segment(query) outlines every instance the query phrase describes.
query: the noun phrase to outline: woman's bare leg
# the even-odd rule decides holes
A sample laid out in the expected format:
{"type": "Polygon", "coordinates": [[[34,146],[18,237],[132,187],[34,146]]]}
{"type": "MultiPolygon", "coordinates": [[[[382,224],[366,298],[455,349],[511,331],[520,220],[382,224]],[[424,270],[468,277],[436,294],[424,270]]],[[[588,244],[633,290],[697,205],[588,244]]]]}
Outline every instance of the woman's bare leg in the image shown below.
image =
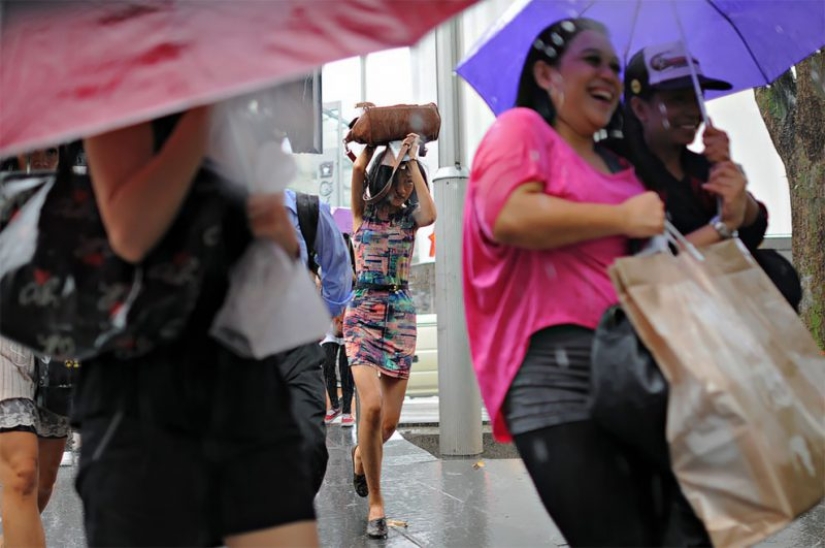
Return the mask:
{"type": "Polygon", "coordinates": [[[258,548],[264,546],[270,547],[299,548],[314,548],[319,546],[316,521],[303,521],[243,534],[226,537],[224,541],[228,548],[258,548]]]}
{"type": "Polygon", "coordinates": [[[381,468],[383,456],[383,439],[382,435],[383,419],[383,403],[382,386],[375,369],[369,366],[361,365],[351,368],[361,404],[358,431],[358,449],[355,454],[355,473],[365,473],[369,492],[369,505],[368,520],[385,517],[383,497],[381,491],[381,468]]]}
{"type": "Polygon", "coordinates": [[[383,400],[383,405],[382,438],[384,443],[390,439],[395,431],[400,419],[401,410],[406,391],[408,380],[391,377],[384,375],[380,377],[383,400]]]}
{"type": "Polygon", "coordinates": [[[37,503],[38,499],[38,439],[35,434],[27,432],[5,432],[0,435],[0,482],[3,486],[2,493],[2,519],[4,531],[4,548],[29,547],[45,547],[45,537],[37,503]]]}
{"type": "Polygon", "coordinates": [[[38,438],[39,452],[38,510],[42,513],[49,501],[51,496],[65,448],[67,438],[38,438]]]}

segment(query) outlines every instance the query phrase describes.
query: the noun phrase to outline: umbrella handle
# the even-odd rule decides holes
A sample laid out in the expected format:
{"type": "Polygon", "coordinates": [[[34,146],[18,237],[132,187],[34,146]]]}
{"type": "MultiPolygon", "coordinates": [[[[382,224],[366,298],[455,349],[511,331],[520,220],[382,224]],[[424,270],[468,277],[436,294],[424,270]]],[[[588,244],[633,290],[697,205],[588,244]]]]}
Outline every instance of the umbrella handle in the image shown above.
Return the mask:
{"type": "Polygon", "coordinates": [[[671,0],[671,7],[672,7],[682,43],[689,58],[688,63],[692,81],[703,121],[706,126],[712,126],[706,110],[706,107],[704,98],[690,51],[685,31],[678,13],[676,4],[676,0],[671,0]]]}

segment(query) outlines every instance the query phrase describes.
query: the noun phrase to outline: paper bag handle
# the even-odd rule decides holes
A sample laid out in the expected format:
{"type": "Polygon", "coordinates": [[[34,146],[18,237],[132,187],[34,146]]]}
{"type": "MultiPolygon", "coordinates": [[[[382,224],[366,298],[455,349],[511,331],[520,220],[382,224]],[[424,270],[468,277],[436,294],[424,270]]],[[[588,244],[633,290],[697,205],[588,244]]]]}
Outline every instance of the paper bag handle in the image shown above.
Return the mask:
{"type": "Polygon", "coordinates": [[[661,234],[651,238],[651,243],[647,245],[645,249],[636,254],[637,257],[647,256],[662,252],[666,252],[675,255],[675,253],[667,243],[671,244],[676,248],[682,248],[697,260],[704,261],[704,256],[669,220],[665,220],[665,231],[661,234]]]}
{"type": "Polygon", "coordinates": [[[699,261],[704,261],[704,256],[695,245],[688,241],[686,237],[673,225],[671,221],[666,219],[665,222],[665,231],[664,235],[667,240],[674,244],[674,246],[683,248],[686,251],[694,258],[699,261]]]}

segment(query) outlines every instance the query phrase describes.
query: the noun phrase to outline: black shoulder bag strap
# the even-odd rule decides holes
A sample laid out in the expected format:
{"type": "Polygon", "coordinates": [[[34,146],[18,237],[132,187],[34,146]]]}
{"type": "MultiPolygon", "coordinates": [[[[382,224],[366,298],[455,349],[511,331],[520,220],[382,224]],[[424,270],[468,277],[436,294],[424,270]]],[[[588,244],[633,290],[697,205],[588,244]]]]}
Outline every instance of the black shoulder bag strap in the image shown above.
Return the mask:
{"type": "Polygon", "coordinates": [[[306,245],[308,255],[307,262],[307,266],[313,274],[317,274],[319,268],[315,260],[315,248],[314,248],[317,232],[319,217],[319,196],[299,192],[295,192],[297,213],[300,229],[306,245]]]}

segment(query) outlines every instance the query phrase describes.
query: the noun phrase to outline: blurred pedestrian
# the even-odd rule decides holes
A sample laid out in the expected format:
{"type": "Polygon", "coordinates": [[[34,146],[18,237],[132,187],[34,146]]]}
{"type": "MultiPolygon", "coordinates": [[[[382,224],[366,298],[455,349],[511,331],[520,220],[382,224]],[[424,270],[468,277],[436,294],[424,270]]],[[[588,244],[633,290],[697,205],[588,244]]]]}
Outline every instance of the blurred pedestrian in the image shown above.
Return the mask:
{"type": "MultiPolygon", "coordinates": [[[[298,238],[301,259],[318,281],[320,293],[331,316],[341,316],[351,296],[352,282],[349,253],[339,228],[333,219],[328,205],[319,202],[318,197],[296,192],[288,189],[283,193],[283,204],[298,238]]],[[[298,422],[303,438],[303,454],[309,466],[313,491],[317,493],[323,482],[329,458],[326,442],[326,405],[324,372],[325,354],[315,341],[283,353],[280,360],[280,368],[290,390],[292,411],[298,422]]]]}
{"type": "Polygon", "coordinates": [[[59,147],[48,147],[6,159],[0,162],[0,171],[54,171],[57,167],[59,155],[59,147]]]}
{"type": "MultiPolygon", "coordinates": [[[[68,416],[56,414],[36,402],[38,375],[35,358],[30,350],[10,340],[0,337],[0,483],[2,495],[0,502],[4,535],[0,539],[0,545],[10,548],[19,546],[34,547],[45,546],[45,536],[40,515],[49,502],[57,476],[68,436],[71,432],[68,416]]],[[[56,146],[5,160],[2,171],[33,170],[55,171],[60,153],[56,146]]]]}
{"type": "MultiPolygon", "coordinates": [[[[329,330],[321,344],[325,352],[324,373],[330,406],[325,417],[325,422],[330,425],[340,414],[342,427],[352,427],[356,423],[351,410],[354,391],[354,382],[347,358],[343,335],[343,312],[339,315],[334,317],[329,330]],[[341,399],[338,395],[338,380],[340,376],[341,392],[341,399]],[[336,365],[338,373],[336,375],[336,365]]],[[[343,237],[351,259],[352,279],[355,280],[355,265],[354,252],[349,235],[344,232],[343,237]]]]}
{"type": "MultiPolygon", "coordinates": [[[[197,302],[179,338],[129,360],[106,354],[84,362],[75,392],[74,413],[83,441],[76,487],[83,502],[86,539],[91,546],[254,546],[318,546],[312,488],[302,450],[302,437],[289,405],[290,393],[280,371],[280,355],[262,360],[240,358],[208,335],[211,324],[228,291],[230,269],[254,237],[271,239],[297,259],[301,247],[283,203],[267,195],[253,195],[246,201],[229,201],[213,251],[224,260],[209,261],[197,302]]],[[[85,139],[84,143],[93,187],[112,250],[127,262],[138,264],[157,246],[188,226],[178,214],[194,196],[192,190],[207,182],[202,176],[209,131],[210,109],[203,107],[85,139]]]]}

